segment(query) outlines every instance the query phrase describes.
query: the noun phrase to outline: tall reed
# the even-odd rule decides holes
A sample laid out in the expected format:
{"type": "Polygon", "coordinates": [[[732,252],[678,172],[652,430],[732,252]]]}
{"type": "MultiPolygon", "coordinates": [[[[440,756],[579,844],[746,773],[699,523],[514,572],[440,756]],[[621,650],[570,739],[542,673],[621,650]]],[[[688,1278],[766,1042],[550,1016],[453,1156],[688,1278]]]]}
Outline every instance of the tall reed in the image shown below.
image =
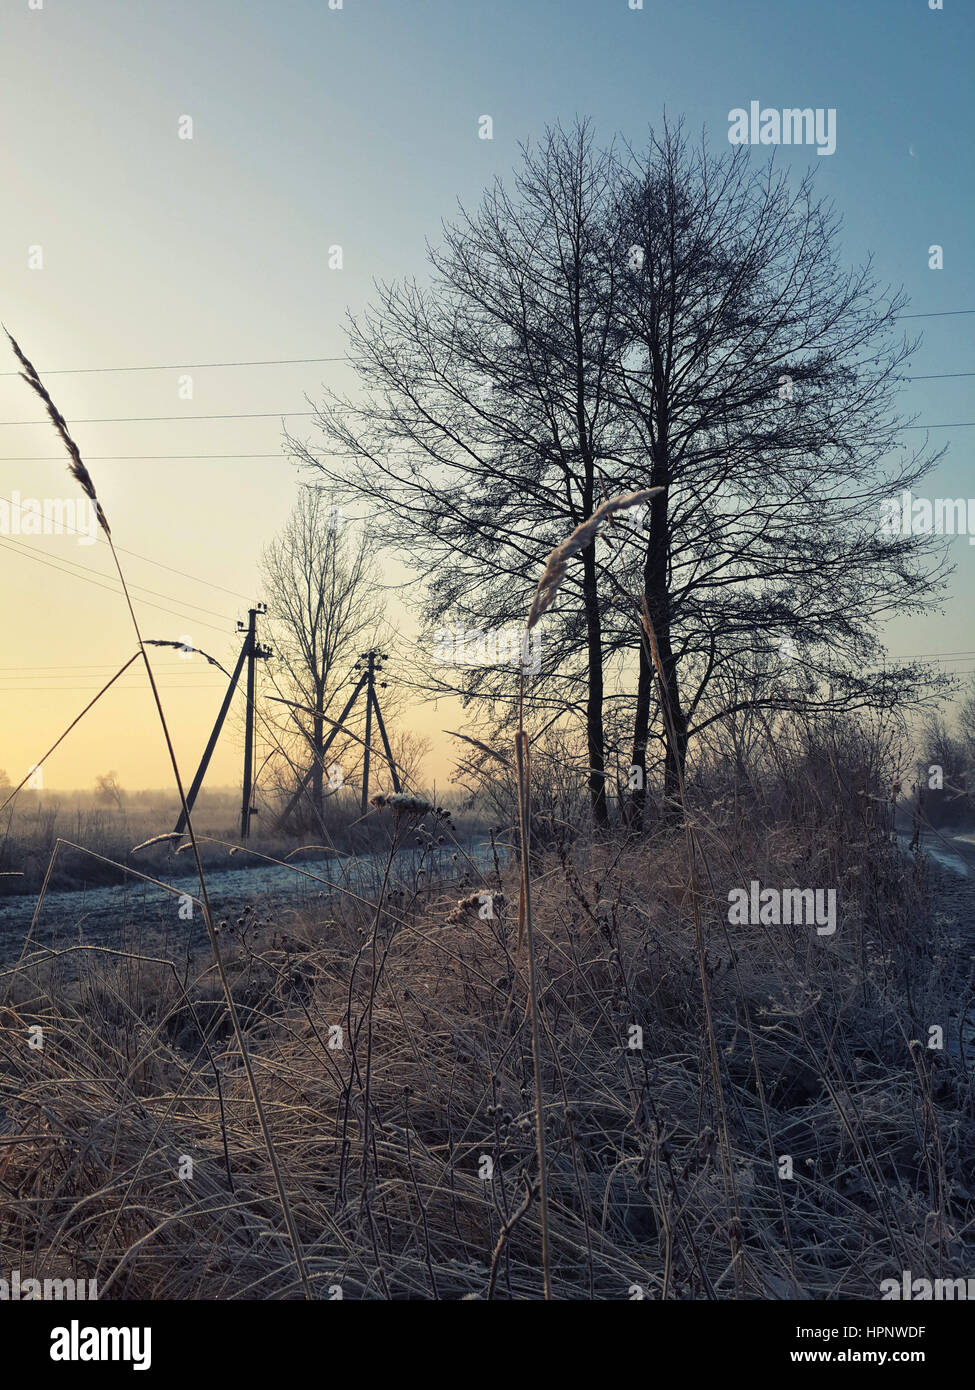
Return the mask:
{"type": "Polygon", "coordinates": [[[98,523],[106,538],[123,592],[163,733],[200,884],[203,915],[231,1024],[261,1129],[269,1163],[271,1167],[296,1267],[307,1298],[313,1297],[297,1229],[245,1039],[214,926],[204,871],[171,735],[155,677],[106,515],[98,499],[93,481],[63,416],[56,406],[33,365],[10,333],[4,328],[14,353],[22,367],[21,377],[40,399],[69,456],[69,471],[94,506],[98,523]]]}
{"type": "MultiPolygon", "coordinates": [[[[528,959],[528,1001],[531,1031],[537,1159],[539,1174],[539,1205],[544,1299],[551,1300],[550,1236],[541,1039],[539,1024],[539,993],[534,925],[532,915],[530,854],[530,746],[524,725],[525,681],[522,665],[519,686],[519,722],[515,742],[521,870],[518,928],[518,947],[526,938],[528,959]]],[[[619,512],[641,504],[660,493],[664,489],[655,487],[607,499],[549,554],[530,606],[526,622],[525,651],[529,633],[554,602],[567,573],[569,562],[594,542],[603,524],[619,512]]]]}

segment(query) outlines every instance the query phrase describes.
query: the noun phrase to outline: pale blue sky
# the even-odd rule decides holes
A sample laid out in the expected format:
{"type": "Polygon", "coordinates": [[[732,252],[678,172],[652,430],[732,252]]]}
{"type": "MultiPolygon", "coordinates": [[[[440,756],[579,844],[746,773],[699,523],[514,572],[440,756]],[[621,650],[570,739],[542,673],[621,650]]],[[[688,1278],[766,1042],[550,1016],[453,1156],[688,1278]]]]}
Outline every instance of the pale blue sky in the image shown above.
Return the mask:
{"type": "MultiPolygon", "coordinates": [[[[959,0],[934,13],[925,0],[646,0],[642,12],[616,0],[349,0],[333,12],[323,0],[88,0],[84,2],[5,0],[0,18],[0,188],[0,315],[41,369],[330,356],[343,353],[342,315],[367,303],[373,278],[423,273],[425,239],[437,239],[440,220],[518,162],[517,145],[553,122],[587,114],[607,140],[617,131],[636,144],[666,110],[725,146],[730,109],[746,105],[836,107],[837,152],[826,159],[805,148],[780,149],[777,158],[797,171],[811,161],[844,218],[848,258],[873,250],[879,277],[905,285],[915,313],[975,308],[972,170],[974,10],[959,0]],[[944,246],[945,270],[926,268],[930,244],[944,246]],[[342,244],[344,270],[327,269],[327,247],[342,244]],[[477,139],[477,118],[492,115],[494,141],[477,139]],[[182,114],[194,118],[193,141],[176,138],[182,114]],[[40,245],[44,269],[28,269],[28,247],[40,245]]],[[[269,412],[273,418],[74,425],[122,545],[235,591],[227,595],[130,558],[131,578],[180,602],[205,606],[218,629],[244,609],[260,550],[291,507],[296,479],[286,460],[240,457],[280,452],[279,412],[306,410],[321,381],[346,382],[349,369],[340,364],[194,370],[192,402],[178,398],[178,371],[49,376],[48,383],[69,419],[269,412]],[[231,459],[137,460],[141,454],[231,454],[231,459]]],[[[19,598],[6,615],[7,661],[35,671],[0,675],[0,766],[19,764],[17,750],[76,711],[86,665],[112,665],[131,649],[117,598],[0,546],[5,592],[19,598]],[[64,616],[66,595],[90,605],[91,631],[64,616]]],[[[50,776],[63,785],[88,785],[111,764],[125,781],[165,782],[164,757],[138,739],[118,751],[119,710],[134,730],[145,728],[142,696],[132,691],[75,743],[50,776]]],[[[896,625],[893,652],[952,652],[974,646],[975,547],[954,542],[958,570],[945,617],[896,625]]],[[[66,496],[71,491],[48,429],[0,427],[0,495],[66,496]]],[[[975,371],[975,315],[917,320],[925,341],[911,366],[916,374],[975,371]]],[[[905,388],[903,408],[934,424],[975,420],[972,378],[916,382],[905,388]]],[[[177,734],[192,761],[220,696],[202,673],[195,693],[177,669],[169,675],[177,734]]],[[[952,449],[936,480],[940,495],[975,495],[975,428],[932,433],[952,449]]],[[[216,631],[146,609],[146,630],[161,636],[191,634],[225,658],[233,643],[216,631]]],[[[14,376],[0,377],[0,421],[38,420],[37,406],[14,376]]],[[[108,571],[106,551],[50,537],[44,554],[108,571]]],[[[217,780],[232,780],[236,754],[227,751],[214,766],[217,780]]]]}

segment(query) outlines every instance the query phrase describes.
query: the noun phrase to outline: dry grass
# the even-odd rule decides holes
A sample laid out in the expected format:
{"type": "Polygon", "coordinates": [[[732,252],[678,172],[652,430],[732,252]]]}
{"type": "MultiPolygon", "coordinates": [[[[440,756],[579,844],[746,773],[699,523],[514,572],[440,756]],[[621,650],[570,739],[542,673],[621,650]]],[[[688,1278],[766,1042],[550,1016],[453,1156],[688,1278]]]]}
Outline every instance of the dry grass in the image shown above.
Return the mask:
{"type": "MultiPolygon", "coordinates": [[[[44,880],[57,840],[69,840],[103,857],[99,860],[76,853],[59,853],[51,878],[52,889],[74,890],[124,882],[126,875],[118,864],[157,876],[192,873],[185,851],[175,855],[166,828],[176,821],[179,803],[161,801],[148,809],[135,804],[120,812],[66,804],[55,794],[44,794],[40,805],[31,805],[21,797],[0,816],[0,896],[38,892],[44,880]]],[[[193,812],[203,866],[218,890],[220,872],[262,865],[262,856],[280,861],[303,852],[303,860],[333,861],[379,853],[386,845],[385,829],[374,814],[362,818],[356,792],[329,806],[327,843],[320,832],[308,843],[259,827],[251,833],[245,849],[239,842],[239,796],[229,809],[223,796],[202,797],[193,812]],[[234,855],[228,855],[228,844],[237,846],[234,855]]],[[[454,839],[466,849],[484,840],[484,818],[459,809],[452,819],[454,839]]]]}
{"type": "MultiPolygon", "coordinates": [[[[586,1299],[735,1297],[768,1298],[876,1297],[880,1281],[905,1269],[962,1277],[975,1200],[965,1185],[974,1155],[971,1080],[958,1056],[917,1047],[932,1022],[950,1023],[964,990],[924,866],[902,859],[856,794],[813,797],[779,783],[743,812],[721,804],[695,821],[714,885],[699,895],[738,1219],[739,1270],[730,1267],[729,1210],[721,1163],[684,845],[669,829],[646,841],[560,844],[533,874],[553,1297],[586,1299]],[[840,883],[844,910],[837,936],[823,939],[804,927],[727,928],[717,904],[751,876],[765,883],[840,883]],[[643,1027],[643,1050],[626,1046],[632,1023],[643,1027]],[[778,1178],[781,1156],[791,1155],[795,1178],[778,1178]],[[783,815],[783,796],[803,812],[783,815]]],[[[523,958],[515,952],[517,876],[481,883],[472,874],[449,899],[432,903],[387,881],[367,901],[344,894],[339,910],[267,936],[242,928],[223,941],[223,956],[316,1295],[373,1298],[540,1298],[541,1284],[531,1047],[523,958]],[[457,894],[492,905],[493,918],[468,903],[457,921],[457,894]]],[[[97,1277],[104,1297],[273,1298],[301,1296],[257,1122],[212,966],[85,950],[38,958],[0,979],[3,1104],[9,1132],[33,1137],[0,1147],[0,1177],[6,1197],[0,1264],[51,1276],[97,1277]],[[44,1049],[25,1047],[31,1025],[44,1027],[44,1049]],[[193,1177],[179,1178],[181,1155],[193,1158],[193,1177]]]]}

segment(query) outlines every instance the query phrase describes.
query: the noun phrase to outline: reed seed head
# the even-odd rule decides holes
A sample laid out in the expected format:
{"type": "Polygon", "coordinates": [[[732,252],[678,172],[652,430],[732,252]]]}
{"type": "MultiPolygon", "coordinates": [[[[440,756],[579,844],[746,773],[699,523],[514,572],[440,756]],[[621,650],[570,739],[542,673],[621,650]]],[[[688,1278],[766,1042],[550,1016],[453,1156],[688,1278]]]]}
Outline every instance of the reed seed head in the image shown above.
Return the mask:
{"type": "Polygon", "coordinates": [[[35,392],[43,402],[47,413],[61,438],[69,455],[69,470],[93,504],[99,524],[107,536],[111,535],[107,519],[98,500],[92,478],[83,461],[78,447],[70,434],[65,420],[51,398],[32,363],[27,358],[12,335],[4,328],[13,350],[23,369],[20,376],[35,392]]]}
{"type": "Polygon", "coordinates": [[[604,502],[559,545],[549,555],[533,599],[525,628],[530,631],[544,612],[550,608],[564,579],[569,561],[584,550],[595,538],[603,523],[617,512],[639,505],[662,492],[661,486],[616,496],[604,502]]]}

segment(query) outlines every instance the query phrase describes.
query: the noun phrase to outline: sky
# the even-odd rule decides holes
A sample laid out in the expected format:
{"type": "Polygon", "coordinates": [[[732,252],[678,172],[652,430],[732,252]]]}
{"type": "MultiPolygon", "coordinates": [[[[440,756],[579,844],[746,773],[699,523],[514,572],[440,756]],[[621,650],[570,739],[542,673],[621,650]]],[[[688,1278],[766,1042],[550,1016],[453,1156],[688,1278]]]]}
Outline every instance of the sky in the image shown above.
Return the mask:
{"type": "MultiPolygon", "coordinates": [[[[437,240],[441,222],[517,166],[520,146],[554,123],[588,115],[607,142],[617,131],[637,145],[666,112],[724,147],[733,108],[835,108],[836,152],[823,157],[807,146],[777,149],[777,162],[798,174],[811,163],[844,220],[843,251],[851,263],[872,252],[879,280],[904,286],[924,342],[909,367],[921,379],[905,385],[901,411],[932,427],[929,442],[949,448],[929,491],[940,497],[975,496],[975,375],[974,350],[975,289],[971,131],[975,8],[968,0],[814,0],[576,0],[346,0],[334,10],[325,0],[3,0],[0,9],[0,317],[41,372],[82,449],[118,542],[146,637],[188,640],[230,665],[240,644],[234,627],[259,594],[258,557],[290,511],[300,479],[282,449],[282,422],[315,447],[310,411],[323,386],[351,387],[352,373],[343,358],[343,318],[371,302],[374,281],[424,274],[426,242],[437,240]],[[928,268],[933,245],[943,247],[943,269],[928,268]],[[492,117],[493,139],[478,138],[482,116],[492,117]],[[329,269],[331,246],[342,246],[342,269],[329,269]]],[[[69,536],[21,536],[0,529],[0,764],[16,782],[135,648],[106,545],[69,536]]],[[[113,769],[124,787],[167,786],[169,766],[143,675],[133,668],[44,766],[44,786],[82,789],[113,769]]],[[[0,362],[0,518],[3,499],[75,497],[60,448],[9,353],[0,362]]],[[[956,571],[940,615],[894,621],[887,636],[892,655],[936,654],[947,670],[975,671],[975,547],[963,536],[951,541],[956,571]]],[[[163,654],[155,661],[180,761],[194,767],[221,699],[221,678],[199,659],[163,654]]],[[[442,780],[450,764],[450,743],[439,733],[461,717],[445,701],[416,713],[411,726],[435,739],[426,771],[442,780]]],[[[212,782],[231,785],[240,773],[235,732],[214,755],[212,782]]],[[[413,631],[409,609],[397,598],[389,606],[390,633],[413,631]]]]}

